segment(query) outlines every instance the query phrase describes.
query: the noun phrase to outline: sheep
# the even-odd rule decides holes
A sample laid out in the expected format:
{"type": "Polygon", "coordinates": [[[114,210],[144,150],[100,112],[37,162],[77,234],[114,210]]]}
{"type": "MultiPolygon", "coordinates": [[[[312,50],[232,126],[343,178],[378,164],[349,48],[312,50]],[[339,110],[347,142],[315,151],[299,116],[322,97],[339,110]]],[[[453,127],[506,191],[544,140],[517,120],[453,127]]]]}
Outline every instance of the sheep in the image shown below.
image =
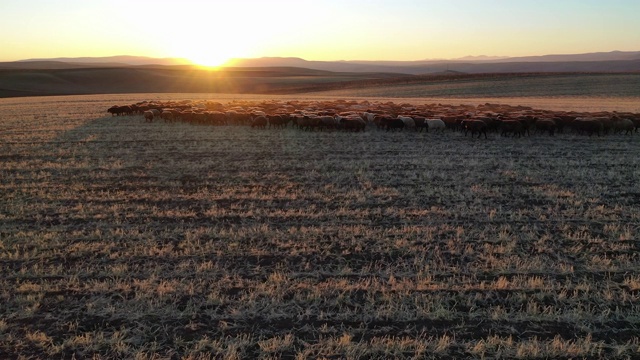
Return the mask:
{"type": "Polygon", "coordinates": [[[133,105],[129,105],[131,109],[132,113],[130,114],[135,115],[141,115],[142,113],[142,112],[139,105],[137,104],[131,104],[133,105]]]}
{"type": "Polygon", "coordinates": [[[318,128],[321,129],[335,129],[337,128],[339,123],[337,119],[331,116],[326,115],[324,116],[320,116],[319,119],[318,128]]]}
{"type": "Polygon", "coordinates": [[[631,118],[631,119],[634,124],[635,128],[635,132],[638,132],[638,129],[640,129],[640,114],[634,114],[631,118]]]}
{"type": "Polygon", "coordinates": [[[111,107],[106,111],[112,114],[112,116],[118,116],[119,114],[119,109],[120,107],[116,105],[115,105],[111,107]]]}
{"type": "Polygon", "coordinates": [[[147,122],[153,122],[154,117],[154,113],[152,111],[148,110],[143,113],[143,115],[146,123],[147,122]]]}
{"type": "Polygon", "coordinates": [[[218,111],[208,111],[206,112],[207,116],[206,122],[210,124],[219,126],[226,125],[227,125],[228,120],[229,118],[226,112],[218,111]]]}
{"type": "Polygon", "coordinates": [[[351,116],[349,117],[345,117],[340,119],[339,123],[342,128],[346,130],[350,130],[358,132],[361,131],[365,131],[366,123],[361,117],[357,116],[351,116]]]}
{"type": "Polygon", "coordinates": [[[363,112],[362,117],[364,120],[370,123],[373,123],[376,116],[376,114],[369,111],[365,111],[367,112],[363,112]]]}
{"type": "Polygon", "coordinates": [[[416,129],[416,125],[415,122],[413,118],[408,116],[402,116],[398,115],[397,118],[398,119],[404,122],[404,128],[417,130],[416,129]]]}
{"type": "Polygon", "coordinates": [[[464,130],[461,125],[462,121],[466,118],[463,116],[448,115],[444,116],[441,116],[440,119],[445,123],[446,127],[453,130],[453,131],[464,130]]]}
{"type": "Polygon", "coordinates": [[[169,109],[165,108],[164,110],[163,108],[160,114],[160,117],[166,121],[164,122],[173,122],[175,119],[176,112],[172,109],[169,109]]]}
{"type": "Polygon", "coordinates": [[[463,126],[465,137],[469,131],[473,138],[475,133],[478,133],[478,138],[480,138],[483,132],[486,140],[487,136],[487,131],[488,127],[486,123],[482,120],[476,119],[467,119],[462,121],[462,128],[463,126]]]}
{"type": "Polygon", "coordinates": [[[289,120],[289,117],[284,115],[267,115],[266,117],[268,118],[269,122],[269,127],[284,128],[287,124],[289,120]]]}
{"type": "Polygon", "coordinates": [[[193,114],[193,122],[197,124],[206,124],[208,121],[208,114],[204,113],[199,110],[193,114]]]}
{"type": "Polygon", "coordinates": [[[487,127],[487,131],[495,131],[497,132],[499,125],[499,121],[497,118],[491,117],[480,117],[474,119],[483,121],[486,125],[487,127]]]}
{"type": "Polygon", "coordinates": [[[557,130],[557,126],[556,122],[552,119],[538,119],[535,123],[536,128],[536,132],[540,132],[544,133],[545,131],[549,133],[550,136],[554,136],[554,132],[557,130]]]}
{"type": "Polygon", "coordinates": [[[251,114],[247,112],[241,111],[237,111],[231,110],[233,111],[227,111],[225,114],[227,121],[228,119],[227,123],[231,125],[249,125],[251,122],[251,114]]]}
{"type": "Polygon", "coordinates": [[[121,106],[115,105],[111,107],[107,110],[107,111],[112,114],[112,116],[128,115],[132,115],[133,111],[132,107],[128,105],[124,106],[121,106]]]}
{"type": "Polygon", "coordinates": [[[400,119],[387,117],[384,117],[381,121],[381,126],[387,130],[385,131],[388,131],[397,129],[402,130],[405,126],[405,122],[400,119]]]}
{"type": "Polygon", "coordinates": [[[609,134],[610,130],[611,132],[615,131],[614,124],[612,119],[608,117],[598,117],[597,119],[602,125],[602,131],[604,135],[609,134]]]}
{"type": "Polygon", "coordinates": [[[297,124],[300,129],[307,130],[313,130],[313,129],[318,127],[320,123],[320,118],[316,116],[310,116],[306,115],[301,118],[297,118],[297,124]]]}
{"type": "Polygon", "coordinates": [[[433,119],[426,119],[427,127],[427,131],[431,130],[436,131],[438,131],[442,133],[446,130],[446,125],[444,121],[440,119],[435,118],[433,119]]]}
{"type": "Polygon", "coordinates": [[[290,114],[289,117],[293,128],[299,128],[299,120],[303,118],[303,116],[298,114],[290,114]]]}
{"type": "Polygon", "coordinates": [[[151,111],[153,114],[155,119],[156,118],[160,118],[161,114],[161,111],[160,110],[156,108],[153,108],[148,111],[151,111]]]}
{"type": "Polygon", "coordinates": [[[424,129],[428,132],[428,123],[426,122],[426,118],[422,116],[413,116],[414,121],[415,123],[416,131],[422,132],[423,128],[424,129]]]}
{"type": "Polygon", "coordinates": [[[386,118],[387,118],[386,116],[376,115],[373,120],[373,122],[379,130],[385,127],[384,123],[386,118]]]}
{"type": "Polygon", "coordinates": [[[553,119],[556,124],[558,133],[563,133],[565,127],[570,126],[572,126],[573,120],[574,122],[577,117],[572,115],[558,115],[553,118],[553,119]]]}
{"type": "Polygon", "coordinates": [[[602,123],[599,119],[593,118],[576,118],[572,123],[574,130],[580,134],[586,133],[591,137],[595,132],[599,136],[603,131],[604,127],[602,123]]]}
{"type": "Polygon", "coordinates": [[[524,116],[520,116],[516,119],[521,122],[523,126],[522,136],[526,135],[530,137],[530,129],[535,123],[538,117],[527,115],[524,116]]]}
{"type": "Polygon", "coordinates": [[[251,128],[257,127],[260,128],[265,129],[267,125],[268,121],[268,120],[265,116],[259,115],[260,116],[252,117],[251,124],[251,128]]]}
{"type": "Polygon", "coordinates": [[[194,120],[195,113],[191,110],[186,110],[181,112],[180,111],[179,115],[182,120],[186,122],[193,122],[194,120]]]}
{"type": "Polygon", "coordinates": [[[501,130],[501,136],[507,136],[512,133],[514,137],[523,137],[525,130],[525,128],[522,122],[518,120],[500,120],[500,124],[499,126],[501,130]]]}
{"type": "Polygon", "coordinates": [[[635,127],[635,125],[632,120],[624,118],[623,118],[616,117],[612,118],[612,125],[615,133],[619,133],[625,131],[625,134],[633,134],[635,127]]]}

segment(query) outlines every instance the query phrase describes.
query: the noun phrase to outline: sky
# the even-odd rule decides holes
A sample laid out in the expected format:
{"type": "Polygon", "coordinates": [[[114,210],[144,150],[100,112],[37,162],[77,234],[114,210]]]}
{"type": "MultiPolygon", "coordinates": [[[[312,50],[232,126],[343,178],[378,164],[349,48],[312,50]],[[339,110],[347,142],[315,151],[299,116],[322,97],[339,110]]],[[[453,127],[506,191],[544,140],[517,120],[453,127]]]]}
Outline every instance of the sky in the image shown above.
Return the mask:
{"type": "Polygon", "coordinates": [[[175,1],[163,0],[3,0],[0,4],[0,61],[43,58],[127,55],[186,58],[200,64],[217,65],[231,58],[258,57],[298,57],[308,60],[399,60],[450,59],[468,56],[523,56],[618,51],[640,51],[640,0],[323,0],[236,0],[220,1],[186,0],[175,1]]]}

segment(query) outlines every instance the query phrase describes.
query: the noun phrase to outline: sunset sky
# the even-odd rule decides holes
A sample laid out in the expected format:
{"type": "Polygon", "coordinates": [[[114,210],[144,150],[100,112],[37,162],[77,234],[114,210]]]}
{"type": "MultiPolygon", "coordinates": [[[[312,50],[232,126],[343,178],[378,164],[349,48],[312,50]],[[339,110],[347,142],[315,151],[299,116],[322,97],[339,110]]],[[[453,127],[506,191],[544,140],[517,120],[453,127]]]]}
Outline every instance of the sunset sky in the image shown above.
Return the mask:
{"type": "Polygon", "coordinates": [[[518,56],[596,52],[617,50],[640,51],[640,0],[368,0],[207,1],[187,0],[176,1],[108,0],[7,0],[0,5],[0,62],[32,58],[128,55],[187,58],[199,63],[214,65],[234,57],[299,57],[309,60],[415,60],[439,58],[457,58],[471,55],[518,56]]]}

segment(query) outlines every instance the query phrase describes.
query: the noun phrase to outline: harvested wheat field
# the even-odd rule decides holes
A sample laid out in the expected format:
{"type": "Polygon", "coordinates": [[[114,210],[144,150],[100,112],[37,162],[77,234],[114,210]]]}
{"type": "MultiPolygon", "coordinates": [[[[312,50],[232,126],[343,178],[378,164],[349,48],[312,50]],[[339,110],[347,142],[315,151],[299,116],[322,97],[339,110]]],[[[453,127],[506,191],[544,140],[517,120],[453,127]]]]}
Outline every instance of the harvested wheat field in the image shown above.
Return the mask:
{"type": "MultiPolygon", "coordinates": [[[[492,132],[478,139],[450,129],[443,132],[386,131],[367,124],[366,131],[305,131],[292,127],[263,129],[244,125],[201,125],[180,121],[145,121],[142,115],[112,116],[106,110],[114,104],[192,99],[250,108],[328,106],[351,111],[393,102],[408,111],[412,104],[441,103],[439,112],[464,103],[465,112],[479,111],[487,99],[348,99],[303,97],[245,97],[237,95],[141,94],[0,99],[0,304],[0,358],[134,358],[138,359],[351,358],[620,358],[640,357],[640,134],[615,133],[599,136],[566,131],[551,136],[534,132],[520,138],[492,132]]],[[[520,104],[512,98],[501,100],[518,111],[553,110],[639,112],[637,100],[622,108],[619,101],[567,99],[575,108],[541,102],[520,104]]]]}

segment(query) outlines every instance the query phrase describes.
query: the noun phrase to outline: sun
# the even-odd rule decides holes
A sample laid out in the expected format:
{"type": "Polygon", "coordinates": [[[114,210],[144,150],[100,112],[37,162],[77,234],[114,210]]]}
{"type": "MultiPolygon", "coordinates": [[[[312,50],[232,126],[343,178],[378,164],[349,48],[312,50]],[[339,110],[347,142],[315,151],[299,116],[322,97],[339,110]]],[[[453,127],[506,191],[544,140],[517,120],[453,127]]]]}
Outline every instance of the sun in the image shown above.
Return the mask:
{"type": "MultiPolygon", "coordinates": [[[[249,58],[273,52],[273,44],[277,40],[292,32],[287,14],[294,15],[286,11],[277,11],[277,20],[269,20],[274,10],[272,2],[250,0],[251,11],[247,11],[247,2],[198,2],[198,7],[177,7],[173,9],[171,26],[161,27],[154,27],[153,32],[149,33],[160,52],[170,57],[186,58],[195,64],[210,67],[216,67],[227,65],[230,60],[236,58],[249,58]]],[[[152,13],[151,18],[163,18],[162,13],[152,13]]]]}
{"type": "Polygon", "coordinates": [[[202,29],[192,29],[188,32],[176,32],[171,35],[171,40],[168,44],[171,53],[177,57],[186,58],[196,65],[215,68],[226,65],[231,60],[235,58],[251,57],[256,46],[251,33],[243,31],[237,30],[233,32],[225,32],[220,30],[202,29]]]}
{"type": "Polygon", "coordinates": [[[218,53],[210,52],[211,53],[205,52],[201,53],[189,55],[186,58],[196,65],[207,67],[221,67],[227,64],[234,56],[229,54],[226,54],[222,52],[218,53]]]}
{"type": "MultiPolygon", "coordinates": [[[[273,43],[292,31],[286,17],[278,21],[267,20],[273,11],[271,2],[251,1],[252,11],[247,11],[245,2],[204,2],[196,10],[188,7],[175,9],[176,14],[171,18],[176,19],[172,26],[154,28],[153,36],[162,52],[172,57],[187,58],[195,64],[210,67],[217,67],[228,64],[229,60],[236,58],[249,58],[273,52],[273,43]]],[[[281,17],[286,14],[277,13],[281,17]]]]}
{"type": "Polygon", "coordinates": [[[172,52],[179,57],[186,58],[196,65],[215,68],[228,65],[233,58],[249,57],[251,54],[248,43],[242,41],[237,36],[234,38],[219,38],[209,43],[205,43],[199,38],[189,41],[182,38],[178,46],[175,46],[172,52]]]}
{"type": "Polygon", "coordinates": [[[225,42],[219,45],[221,46],[205,45],[198,41],[188,42],[183,39],[179,46],[174,49],[174,53],[189,60],[196,65],[208,67],[219,67],[224,65],[232,59],[232,58],[242,56],[239,48],[235,46],[230,42],[225,42]]]}

